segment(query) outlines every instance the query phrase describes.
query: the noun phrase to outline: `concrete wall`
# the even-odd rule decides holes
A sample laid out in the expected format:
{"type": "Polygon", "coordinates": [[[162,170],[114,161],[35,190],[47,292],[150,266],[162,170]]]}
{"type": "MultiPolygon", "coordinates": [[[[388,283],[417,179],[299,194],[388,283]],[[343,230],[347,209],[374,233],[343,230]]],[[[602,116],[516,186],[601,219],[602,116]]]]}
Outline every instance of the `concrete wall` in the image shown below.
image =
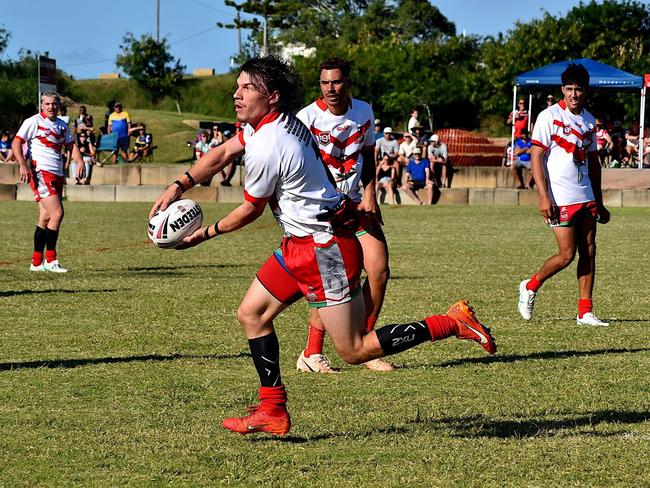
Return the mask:
{"type": "MultiPolygon", "coordinates": [[[[124,201],[153,202],[168,185],[190,168],[190,164],[146,165],[119,164],[93,168],[93,184],[85,186],[68,184],[65,189],[65,197],[71,201],[124,201]]],[[[476,205],[524,205],[537,206],[540,200],[535,190],[515,190],[512,177],[506,168],[464,167],[456,169],[452,184],[453,188],[436,190],[433,203],[443,205],[471,204],[476,205]]],[[[627,169],[603,169],[603,196],[605,204],[612,207],[650,207],[650,171],[627,169]]],[[[245,175],[244,167],[237,167],[230,187],[220,186],[220,176],[215,176],[209,186],[198,186],[187,192],[187,196],[199,202],[218,202],[237,203],[243,201],[243,190],[240,185],[245,175]]],[[[33,201],[34,197],[28,185],[16,184],[19,179],[18,165],[0,164],[0,200],[14,200],[33,201]]],[[[399,191],[400,200],[403,205],[416,204],[404,192],[399,191]]],[[[426,190],[420,190],[419,195],[422,202],[427,200],[426,190]]]]}

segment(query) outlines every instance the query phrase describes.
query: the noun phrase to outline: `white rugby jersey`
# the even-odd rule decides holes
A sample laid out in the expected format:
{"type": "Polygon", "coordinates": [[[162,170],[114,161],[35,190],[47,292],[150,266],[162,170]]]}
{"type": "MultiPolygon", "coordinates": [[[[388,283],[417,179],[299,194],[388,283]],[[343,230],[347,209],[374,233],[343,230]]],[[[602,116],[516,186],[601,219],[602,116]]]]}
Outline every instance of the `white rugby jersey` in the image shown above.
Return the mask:
{"type": "Polygon", "coordinates": [[[23,142],[28,144],[33,166],[39,171],[44,170],[60,176],[64,176],[64,160],[61,152],[67,145],[72,143],[74,139],[66,123],[58,118],[54,121],[50,120],[41,112],[25,120],[15,136],[23,142]]]}
{"type": "Polygon", "coordinates": [[[563,100],[540,112],[533,131],[532,144],[542,147],[546,151],[543,160],[543,165],[548,186],[549,198],[558,206],[587,202],[595,199],[593,190],[588,172],[588,153],[597,151],[595,134],[596,126],[594,117],[585,109],[578,115],[573,114],[566,106],[563,100]]]}
{"type": "MultiPolygon", "coordinates": [[[[320,98],[298,112],[297,117],[308,127],[319,147],[322,160],[326,163],[336,182],[338,189],[349,196],[353,201],[358,202],[362,199],[359,190],[363,161],[360,151],[365,147],[372,147],[376,143],[373,131],[374,117],[372,109],[368,103],[352,98],[349,109],[345,114],[338,116],[331,113],[323,99],[320,98]]],[[[369,163],[374,165],[374,160],[369,163]]]]}
{"type": "Polygon", "coordinates": [[[342,196],[336,189],[328,174],[324,164],[319,157],[318,150],[309,132],[302,122],[293,115],[273,112],[264,117],[254,129],[249,123],[238,135],[240,141],[245,147],[245,159],[246,175],[244,187],[244,198],[253,203],[270,198],[269,203],[276,219],[287,235],[303,237],[321,232],[332,234],[331,223],[319,221],[318,217],[340,204],[342,196]]]}

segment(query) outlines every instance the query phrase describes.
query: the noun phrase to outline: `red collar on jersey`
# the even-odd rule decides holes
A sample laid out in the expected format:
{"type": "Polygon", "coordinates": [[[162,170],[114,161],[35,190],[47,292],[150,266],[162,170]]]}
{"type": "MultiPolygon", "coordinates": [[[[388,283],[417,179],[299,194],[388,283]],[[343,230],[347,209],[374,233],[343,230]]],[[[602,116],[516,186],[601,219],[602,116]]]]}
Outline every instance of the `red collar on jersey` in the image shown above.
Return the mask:
{"type": "Polygon", "coordinates": [[[561,109],[566,110],[566,104],[564,100],[560,100],[558,103],[558,105],[559,105],[561,109]]]}
{"type": "Polygon", "coordinates": [[[274,121],[281,115],[279,111],[273,111],[271,112],[270,112],[261,119],[256,126],[254,130],[256,132],[264,125],[266,124],[274,121]]]}
{"type": "MultiPolygon", "coordinates": [[[[319,97],[316,101],[316,105],[323,111],[327,111],[329,108],[325,101],[324,101],[323,97],[319,97]]],[[[352,104],[352,98],[350,97],[349,99],[348,108],[351,108],[352,104]]]]}

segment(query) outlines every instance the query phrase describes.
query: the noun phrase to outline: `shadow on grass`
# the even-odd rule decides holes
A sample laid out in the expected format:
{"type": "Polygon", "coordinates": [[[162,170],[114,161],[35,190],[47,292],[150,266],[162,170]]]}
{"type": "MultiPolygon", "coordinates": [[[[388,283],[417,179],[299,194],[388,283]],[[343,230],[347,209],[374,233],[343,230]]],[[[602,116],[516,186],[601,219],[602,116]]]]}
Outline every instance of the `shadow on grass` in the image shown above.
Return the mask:
{"type": "Polygon", "coordinates": [[[398,369],[419,369],[423,367],[430,368],[443,368],[475,364],[514,363],[514,362],[534,360],[546,360],[563,359],[577,357],[586,357],[610,354],[619,354],[630,353],[649,352],[650,348],[618,348],[614,349],[605,349],[581,351],[572,350],[562,351],[546,351],[527,354],[519,354],[501,355],[497,354],[492,356],[465,358],[448,361],[438,364],[423,366],[399,366],[398,369]]]}
{"type": "Polygon", "coordinates": [[[108,293],[110,292],[125,291],[129,289],[123,289],[81,289],[77,290],[65,289],[34,290],[18,290],[0,291],[0,298],[17,296],[24,295],[40,294],[59,293],[67,293],[71,294],[76,293],[108,293]]]}
{"type": "Polygon", "coordinates": [[[181,265],[163,266],[143,267],[131,266],[127,267],[127,271],[132,272],[167,271],[179,270],[194,269],[215,268],[219,269],[247,267],[248,265],[241,264],[188,264],[184,265],[180,264],[181,265]]]}
{"type": "Polygon", "coordinates": [[[614,437],[623,435],[628,432],[599,432],[579,430],[586,427],[593,428],[603,423],[631,425],[650,421],[650,412],[602,410],[580,414],[568,414],[559,419],[531,418],[516,420],[497,420],[481,415],[476,415],[465,417],[452,417],[421,419],[417,418],[401,426],[380,427],[361,431],[333,432],[313,436],[253,437],[249,439],[254,442],[277,441],[296,444],[342,438],[364,440],[375,435],[413,434],[415,430],[423,427],[438,430],[451,431],[452,437],[475,438],[483,438],[518,439],[536,437],[571,436],[614,437]]]}
{"type": "Polygon", "coordinates": [[[73,359],[49,360],[42,360],[22,362],[18,362],[0,363],[0,371],[9,371],[22,369],[57,368],[73,368],[91,365],[155,361],[157,362],[190,359],[224,360],[231,359],[246,358],[250,357],[250,353],[245,352],[234,354],[186,355],[182,354],[158,355],[154,354],[122,357],[87,358],[73,359]]]}

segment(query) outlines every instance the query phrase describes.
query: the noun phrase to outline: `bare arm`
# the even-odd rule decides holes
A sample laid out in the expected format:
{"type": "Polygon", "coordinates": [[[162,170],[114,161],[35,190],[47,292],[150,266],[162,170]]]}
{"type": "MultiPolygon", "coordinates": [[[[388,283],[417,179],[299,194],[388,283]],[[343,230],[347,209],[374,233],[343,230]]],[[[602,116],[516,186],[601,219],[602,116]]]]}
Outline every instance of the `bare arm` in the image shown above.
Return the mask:
{"type": "Polygon", "coordinates": [[[249,201],[245,201],[223,218],[219,220],[215,223],[199,229],[190,235],[183,239],[184,244],[176,249],[184,249],[195,246],[218,235],[234,231],[243,227],[256,220],[263,212],[268,199],[264,199],[253,203],[249,201]]]}
{"type": "Polygon", "coordinates": [[[597,152],[593,151],[587,154],[589,175],[594,195],[598,209],[598,218],[600,223],[605,224],[610,220],[610,213],[603,204],[601,168],[597,152]]]}
{"type": "Polygon", "coordinates": [[[23,142],[21,138],[15,137],[12,142],[12,149],[15,158],[19,165],[20,179],[21,183],[28,183],[31,176],[31,172],[24,157],[22,148],[23,142]]]}
{"type": "MultiPolygon", "coordinates": [[[[238,137],[233,137],[225,143],[218,146],[212,149],[197,161],[197,162],[188,172],[196,184],[214,175],[229,164],[234,158],[244,153],[244,145],[240,142],[238,137]]],[[[150,212],[149,217],[150,219],[158,208],[165,210],[170,203],[181,197],[182,193],[193,186],[190,179],[184,175],[179,180],[185,189],[183,190],[175,183],[171,184],[154,203],[150,212]]]]}
{"type": "Polygon", "coordinates": [[[540,199],[539,207],[540,213],[545,219],[553,218],[556,212],[548,195],[548,190],[543,167],[543,158],[546,151],[541,147],[534,145],[531,149],[531,169],[540,199]]]}

